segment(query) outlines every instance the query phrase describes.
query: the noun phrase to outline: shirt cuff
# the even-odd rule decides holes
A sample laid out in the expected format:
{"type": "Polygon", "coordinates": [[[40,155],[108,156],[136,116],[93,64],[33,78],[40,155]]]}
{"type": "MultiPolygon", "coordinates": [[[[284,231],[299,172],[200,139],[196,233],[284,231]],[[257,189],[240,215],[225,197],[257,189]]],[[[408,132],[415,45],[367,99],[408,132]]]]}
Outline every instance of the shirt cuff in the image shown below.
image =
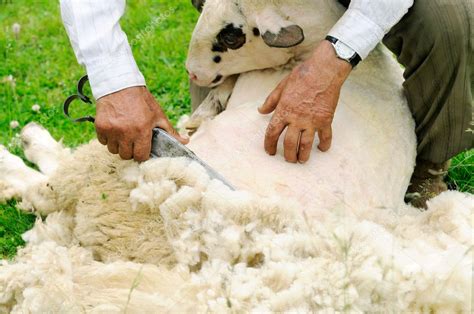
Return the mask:
{"type": "Polygon", "coordinates": [[[361,12],[356,9],[348,9],[346,12],[331,30],[328,35],[336,38],[357,52],[362,59],[365,59],[383,38],[385,34],[384,30],[361,12]]]}
{"type": "Polygon", "coordinates": [[[135,61],[132,54],[123,54],[112,57],[108,56],[101,59],[100,57],[93,62],[87,62],[86,67],[93,95],[95,99],[98,99],[109,94],[122,90],[129,87],[140,86],[146,86],[146,82],[135,61]]]}

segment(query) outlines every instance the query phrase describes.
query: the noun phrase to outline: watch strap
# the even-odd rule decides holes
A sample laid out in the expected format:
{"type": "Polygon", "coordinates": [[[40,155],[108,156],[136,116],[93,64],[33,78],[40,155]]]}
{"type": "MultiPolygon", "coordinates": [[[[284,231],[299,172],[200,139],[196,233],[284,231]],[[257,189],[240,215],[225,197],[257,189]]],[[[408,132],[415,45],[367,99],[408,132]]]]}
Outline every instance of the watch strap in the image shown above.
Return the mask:
{"type": "MultiPolygon", "coordinates": [[[[347,59],[343,59],[349,62],[352,66],[354,69],[362,60],[358,53],[354,51],[354,55],[350,58],[346,60],[347,59]]],[[[339,39],[336,38],[332,36],[328,35],[325,39],[335,45],[339,42],[339,39]]]]}

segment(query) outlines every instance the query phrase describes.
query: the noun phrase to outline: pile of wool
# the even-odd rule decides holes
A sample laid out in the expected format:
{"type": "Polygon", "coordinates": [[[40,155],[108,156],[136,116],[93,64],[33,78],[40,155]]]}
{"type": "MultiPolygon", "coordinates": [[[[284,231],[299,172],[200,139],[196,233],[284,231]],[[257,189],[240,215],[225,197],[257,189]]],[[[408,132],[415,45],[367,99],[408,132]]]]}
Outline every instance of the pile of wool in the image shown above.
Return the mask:
{"type": "MultiPolygon", "coordinates": [[[[117,313],[180,312],[291,312],[330,311],[371,312],[467,312],[471,311],[472,267],[472,246],[474,199],[472,195],[453,192],[444,193],[430,202],[428,211],[422,212],[408,206],[395,209],[370,208],[354,211],[350,206],[335,209],[301,208],[295,203],[276,198],[263,199],[246,192],[230,190],[219,181],[211,180],[199,165],[184,159],[157,159],[141,164],[123,161],[110,155],[95,142],[81,148],[75,153],[76,163],[58,170],[57,178],[51,178],[48,187],[55,191],[55,202],[63,207],[52,209],[45,220],[38,218],[34,228],[24,235],[27,244],[13,261],[3,261],[0,270],[0,312],[26,313],[63,312],[117,313]],[[71,199],[66,202],[62,193],[69,193],[71,199]],[[86,163],[80,156],[90,155],[86,163]]],[[[22,207],[29,207],[26,199],[22,207]]]]}

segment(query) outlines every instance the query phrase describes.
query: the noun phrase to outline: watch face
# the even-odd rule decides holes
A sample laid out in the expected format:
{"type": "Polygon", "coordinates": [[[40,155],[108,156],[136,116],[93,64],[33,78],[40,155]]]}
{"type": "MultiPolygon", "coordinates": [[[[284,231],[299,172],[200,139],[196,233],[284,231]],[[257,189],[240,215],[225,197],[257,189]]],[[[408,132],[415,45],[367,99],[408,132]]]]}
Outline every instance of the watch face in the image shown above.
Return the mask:
{"type": "Polygon", "coordinates": [[[343,59],[349,60],[350,59],[354,56],[355,52],[355,51],[345,44],[339,41],[338,41],[335,46],[336,51],[338,56],[343,59]]]}

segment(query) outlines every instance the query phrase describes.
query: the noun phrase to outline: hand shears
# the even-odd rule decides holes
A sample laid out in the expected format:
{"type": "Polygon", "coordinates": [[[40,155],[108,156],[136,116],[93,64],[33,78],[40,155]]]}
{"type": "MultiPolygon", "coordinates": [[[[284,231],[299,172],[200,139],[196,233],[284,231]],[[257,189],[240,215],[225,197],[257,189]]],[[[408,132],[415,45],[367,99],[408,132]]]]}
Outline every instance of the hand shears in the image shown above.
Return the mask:
{"type": "MultiPolygon", "coordinates": [[[[218,179],[231,189],[234,190],[236,189],[224,178],[217,172],[198,157],[189,149],[164,130],[160,128],[153,129],[151,158],[166,157],[186,157],[200,164],[206,171],[211,178],[218,179]]],[[[84,87],[88,81],[88,76],[86,75],[80,79],[77,85],[77,93],[67,98],[63,105],[63,111],[66,117],[76,123],[88,122],[95,123],[95,118],[92,116],[87,116],[76,118],[71,118],[69,111],[71,105],[74,101],[79,100],[89,105],[93,105],[91,98],[84,94],[84,87]]]]}

